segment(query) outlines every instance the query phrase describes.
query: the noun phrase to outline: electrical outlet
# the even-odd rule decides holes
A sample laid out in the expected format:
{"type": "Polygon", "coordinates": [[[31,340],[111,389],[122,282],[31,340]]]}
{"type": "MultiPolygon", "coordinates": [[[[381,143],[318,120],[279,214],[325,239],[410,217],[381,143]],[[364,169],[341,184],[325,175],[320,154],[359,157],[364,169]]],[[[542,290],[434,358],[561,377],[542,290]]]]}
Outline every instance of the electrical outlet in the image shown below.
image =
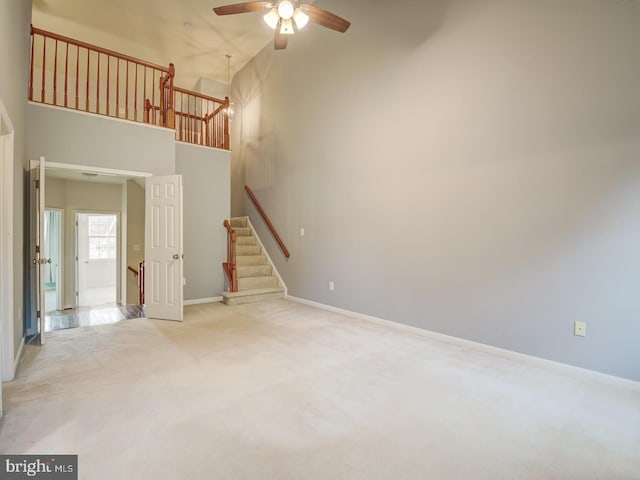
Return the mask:
{"type": "Polygon", "coordinates": [[[574,324],[574,335],[583,337],[586,336],[586,323],[584,322],[575,321],[574,324]]]}
{"type": "Polygon", "coordinates": [[[305,234],[305,230],[304,228],[300,228],[300,235],[302,238],[305,234]]]}
{"type": "Polygon", "coordinates": [[[334,289],[334,283],[333,281],[329,281],[329,286],[328,284],[329,290],[329,291],[333,291],[334,289]]]}

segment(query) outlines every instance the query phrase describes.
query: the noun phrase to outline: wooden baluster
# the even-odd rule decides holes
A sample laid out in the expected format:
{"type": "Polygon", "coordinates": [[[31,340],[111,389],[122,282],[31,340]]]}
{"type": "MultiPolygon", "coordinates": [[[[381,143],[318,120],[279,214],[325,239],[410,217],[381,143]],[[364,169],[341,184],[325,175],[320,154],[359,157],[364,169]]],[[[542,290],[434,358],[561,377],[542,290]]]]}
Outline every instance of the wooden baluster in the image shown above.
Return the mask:
{"type": "Polygon", "coordinates": [[[115,108],[116,118],[120,118],[119,96],[120,86],[120,58],[117,59],[116,78],[116,103],[115,108]]]}
{"type": "Polygon", "coordinates": [[[125,118],[129,120],[129,65],[130,61],[127,61],[126,68],[126,92],[125,113],[125,118]]]}
{"type": "Polygon", "coordinates": [[[69,44],[67,41],[66,45],[65,62],[65,77],[64,98],[64,107],[68,107],[68,66],[69,48],[69,44]]]}
{"type": "Polygon", "coordinates": [[[206,146],[210,146],[209,143],[208,121],[209,107],[210,103],[208,100],[206,103],[206,111],[204,112],[203,119],[202,127],[203,131],[202,133],[204,138],[203,141],[206,146]]]}
{"type": "Polygon", "coordinates": [[[100,99],[100,89],[99,91],[100,83],[100,52],[97,52],[97,69],[96,90],[96,113],[100,114],[100,107],[99,103],[100,99]]]}
{"type": "Polygon", "coordinates": [[[31,34],[31,51],[30,72],[29,95],[29,100],[33,101],[33,89],[34,67],[34,47],[36,38],[35,34],[32,29],[31,34]]]}
{"type": "Polygon", "coordinates": [[[110,62],[111,56],[107,54],[107,71],[106,92],[106,111],[107,116],[110,116],[110,66],[111,60],[110,62]]]}
{"type": "Polygon", "coordinates": [[[53,99],[52,103],[53,105],[57,105],[57,75],[58,53],[58,41],[56,38],[55,42],[54,57],[54,63],[53,86],[53,99]]]}
{"type": "Polygon", "coordinates": [[[139,65],[135,63],[135,79],[134,100],[134,121],[138,121],[138,117],[137,112],[138,112],[137,103],[138,80],[138,73],[139,65]]]}
{"type": "Polygon", "coordinates": [[[87,65],[86,86],[86,98],[85,111],[89,111],[89,83],[90,75],[89,71],[90,63],[90,52],[88,48],[87,50],[87,65]]]}
{"type": "Polygon", "coordinates": [[[45,90],[46,78],[45,74],[46,68],[46,48],[47,40],[45,36],[43,39],[43,51],[42,74],[41,97],[41,99],[42,103],[46,103],[45,90]]]}
{"type": "Polygon", "coordinates": [[[225,104],[226,110],[224,116],[224,131],[223,133],[224,137],[223,142],[224,140],[224,146],[223,148],[227,150],[229,149],[229,119],[228,110],[230,106],[230,102],[229,97],[225,97],[225,104]]]}
{"type": "Polygon", "coordinates": [[[79,110],[79,50],[80,46],[76,46],[76,67],[75,88],[75,108],[79,110]]]}
{"type": "Polygon", "coordinates": [[[181,92],[180,97],[180,141],[182,142],[184,139],[184,96],[181,92]]]}
{"type": "MultiPolygon", "coordinates": [[[[153,70],[153,75],[152,86],[153,84],[152,93],[152,104],[155,108],[155,90],[156,80],[155,81],[156,72],[157,71],[153,70]]],[[[155,116],[155,109],[154,110],[153,116],[154,120],[153,124],[157,124],[155,116]]]]}
{"type": "MultiPolygon", "coordinates": [[[[145,66],[144,68],[143,79],[143,86],[144,84],[143,91],[143,97],[141,97],[145,99],[145,106],[148,101],[146,93],[147,93],[147,68],[149,68],[145,66]]],[[[146,119],[146,123],[149,123],[149,118],[147,115],[146,119]]]]}

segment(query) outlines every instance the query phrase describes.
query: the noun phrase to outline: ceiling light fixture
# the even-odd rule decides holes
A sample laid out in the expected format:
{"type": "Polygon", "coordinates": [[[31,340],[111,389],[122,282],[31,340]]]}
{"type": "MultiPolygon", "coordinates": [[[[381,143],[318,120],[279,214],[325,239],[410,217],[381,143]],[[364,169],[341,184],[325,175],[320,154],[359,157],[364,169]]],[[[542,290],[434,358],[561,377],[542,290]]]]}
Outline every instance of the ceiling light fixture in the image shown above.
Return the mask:
{"type": "Polygon", "coordinates": [[[278,4],[267,12],[263,18],[265,22],[271,29],[275,30],[279,27],[279,33],[284,34],[291,35],[295,33],[293,22],[295,22],[295,26],[299,30],[305,27],[309,21],[309,16],[299,8],[293,6],[295,5],[289,0],[283,0],[278,4]]]}
{"type": "Polygon", "coordinates": [[[291,19],[283,19],[281,22],[280,34],[288,35],[292,35],[296,32],[294,32],[293,23],[291,19]]]}
{"type": "Polygon", "coordinates": [[[265,22],[270,28],[275,30],[277,27],[280,20],[280,17],[276,8],[273,8],[263,17],[265,22]]]}
{"type": "Polygon", "coordinates": [[[296,8],[293,17],[293,19],[295,22],[297,29],[301,29],[305,27],[307,24],[309,20],[309,16],[303,12],[300,8],[296,8]]]}
{"type": "Polygon", "coordinates": [[[229,121],[232,121],[235,113],[235,103],[230,102],[231,93],[230,92],[230,61],[231,55],[227,53],[225,56],[227,60],[227,80],[228,90],[227,97],[229,100],[228,106],[225,110],[228,117],[229,121]]]}
{"type": "Polygon", "coordinates": [[[277,7],[277,11],[280,17],[284,20],[289,20],[293,17],[295,8],[290,0],[281,0],[277,7]]]}
{"type": "Polygon", "coordinates": [[[327,28],[344,34],[350,28],[350,22],[328,11],[308,3],[302,3],[306,0],[272,0],[270,1],[252,1],[219,6],[213,8],[214,12],[221,16],[255,12],[262,12],[263,20],[274,32],[274,49],[279,50],[286,49],[290,36],[302,29],[310,22],[315,23],[327,28]]]}

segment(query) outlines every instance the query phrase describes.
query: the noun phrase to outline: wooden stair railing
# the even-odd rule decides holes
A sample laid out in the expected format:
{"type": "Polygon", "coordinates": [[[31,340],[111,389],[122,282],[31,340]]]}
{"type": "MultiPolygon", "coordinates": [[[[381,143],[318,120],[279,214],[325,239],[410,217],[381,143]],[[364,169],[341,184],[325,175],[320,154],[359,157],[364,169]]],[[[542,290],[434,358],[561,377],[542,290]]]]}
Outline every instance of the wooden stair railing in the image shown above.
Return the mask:
{"type": "Polygon", "coordinates": [[[225,220],[223,224],[227,231],[227,262],[223,263],[223,268],[229,282],[229,288],[231,292],[238,292],[238,280],[236,262],[236,247],[237,235],[235,231],[228,220],[225,220]]]}
{"type": "Polygon", "coordinates": [[[290,253],[284,244],[262,207],[253,193],[249,187],[245,184],[244,188],[247,193],[268,227],[286,258],[290,258],[290,253]]]}
{"type": "Polygon", "coordinates": [[[128,271],[129,271],[136,277],[138,289],[138,295],[139,305],[144,305],[144,262],[139,262],[139,269],[135,269],[134,267],[130,266],[127,267],[128,271]]]}
{"type": "Polygon", "coordinates": [[[176,70],[172,63],[167,67],[157,65],[120,53],[39,29],[31,26],[31,62],[29,82],[29,100],[35,102],[175,129],[176,140],[199,145],[230,150],[228,108],[230,103],[228,97],[223,100],[173,86],[176,70]]]}
{"type": "Polygon", "coordinates": [[[139,287],[139,304],[144,306],[145,302],[145,265],[144,261],[139,263],[138,289],[139,287]]]}
{"type": "Polygon", "coordinates": [[[229,119],[227,113],[227,109],[229,105],[229,98],[221,99],[175,87],[176,140],[206,146],[229,150],[229,119]]]}
{"type": "Polygon", "coordinates": [[[145,122],[145,99],[150,98],[154,104],[157,98],[161,101],[161,82],[169,76],[172,82],[174,71],[172,64],[168,67],[157,65],[117,52],[40,29],[31,26],[31,56],[29,94],[30,101],[139,122],[145,122]]]}

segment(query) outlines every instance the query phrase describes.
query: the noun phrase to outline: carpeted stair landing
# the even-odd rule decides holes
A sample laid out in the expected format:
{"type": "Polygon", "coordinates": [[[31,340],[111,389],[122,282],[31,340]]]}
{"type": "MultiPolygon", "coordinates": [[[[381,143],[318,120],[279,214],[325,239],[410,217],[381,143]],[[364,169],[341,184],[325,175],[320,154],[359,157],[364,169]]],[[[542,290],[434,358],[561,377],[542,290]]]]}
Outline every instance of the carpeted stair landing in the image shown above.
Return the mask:
{"type": "Polygon", "coordinates": [[[274,275],[273,268],[258,241],[246,217],[239,217],[230,219],[231,226],[236,232],[237,237],[236,250],[236,256],[238,279],[238,292],[223,292],[223,304],[232,305],[250,303],[271,299],[284,298],[284,288],[280,283],[278,277],[274,275]]]}

